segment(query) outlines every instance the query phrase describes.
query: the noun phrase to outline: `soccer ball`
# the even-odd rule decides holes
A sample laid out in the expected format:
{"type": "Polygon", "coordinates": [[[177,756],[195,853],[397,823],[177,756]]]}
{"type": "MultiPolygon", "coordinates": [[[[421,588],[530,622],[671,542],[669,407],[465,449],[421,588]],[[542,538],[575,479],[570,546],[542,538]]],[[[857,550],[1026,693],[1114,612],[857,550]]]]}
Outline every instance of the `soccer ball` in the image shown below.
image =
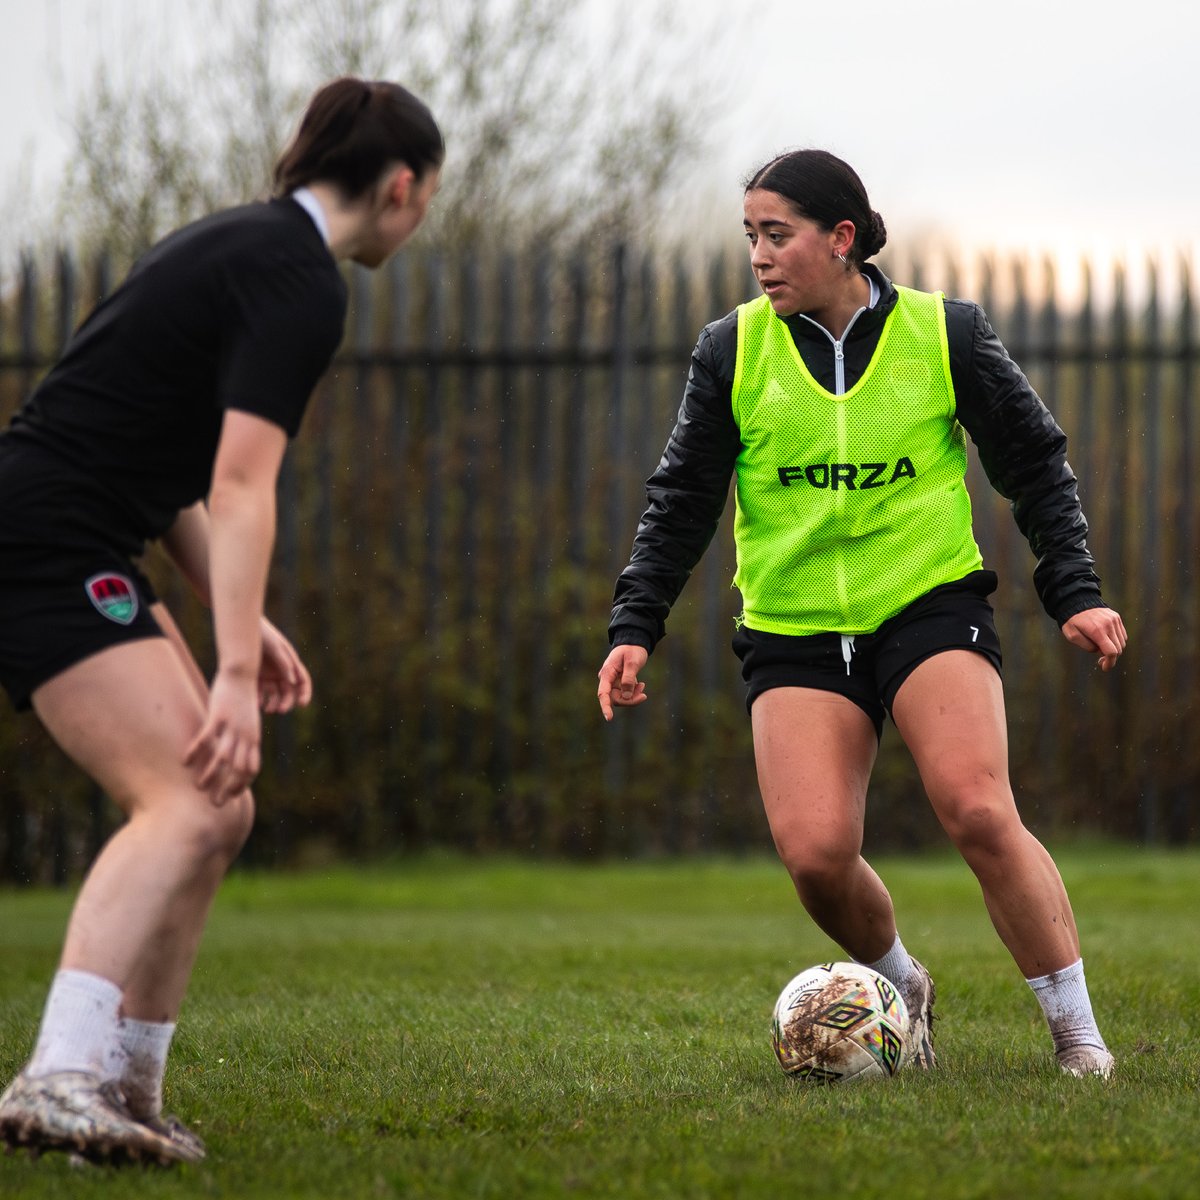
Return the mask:
{"type": "Polygon", "coordinates": [[[892,1077],[907,1060],[906,1033],[909,1025],[906,1006],[894,985],[884,977],[862,965],[846,962],[830,962],[810,967],[789,981],[776,1002],[773,1018],[773,1048],[784,1071],[792,1077],[818,1083],[836,1083],[892,1077]]]}

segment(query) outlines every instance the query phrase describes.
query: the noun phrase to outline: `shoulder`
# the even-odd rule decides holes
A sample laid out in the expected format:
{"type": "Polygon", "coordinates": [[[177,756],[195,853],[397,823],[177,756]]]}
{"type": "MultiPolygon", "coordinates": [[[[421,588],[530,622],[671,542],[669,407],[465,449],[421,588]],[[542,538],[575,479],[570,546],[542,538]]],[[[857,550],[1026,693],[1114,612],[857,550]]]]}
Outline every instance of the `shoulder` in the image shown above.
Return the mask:
{"type": "Polygon", "coordinates": [[[243,231],[271,240],[297,241],[303,244],[324,244],[311,219],[301,206],[291,199],[271,199],[253,202],[217,211],[183,228],[182,232],[233,234],[243,231]],[[311,233],[311,237],[300,236],[311,233]]]}
{"type": "Polygon", "coordinates": [[[706,366],[719,378],[732,382],[736,365],[738,326],[738,310],[734,309],[722,317],[708,324],[701,331],[692,355],[706,366]]]}
{"type": "Polygon", "coordinates": [[[274,200],[225,211],[214,226],[226,248],[223,265],[230,277],[236,277],[238,290],[267,302],[285,306],[315,306],[320,310],[344,311],[347,303],[347,287],[337,264],[308,214],[292,200],[274,200]]]}
{"type": "MultiPolygon", "coordinates": [[[[969,347],[976,335],[977,329],[987,325],[986,318],[981,307],[974,301],[946,296],[942,294],[894,284],[884,276],[884,301],[891,299],[892,303],[902,295],[931,297],[940,295],[945,314],[947,336],[952,353],[958,347],[969,347]]],[[[886,306],[881,302],[881,308],[886,306]]]]}
{"type": "Polygon", "coordinates": [[[973,382],[983,365],[980,349],[990,342],[1000,347],[982,307],[974,301],[958,298],[947,298],[944,302],[947,339],[952,377],[960,405],[964,403],[973,382]]]}
{"type": "Polygon", "coordinates": [[[977,330],[991,329],[981,305],[971,300],[947,297],[944,302],[948,338],[953,346],[956,341],[970,343],[976,336],[977,330]]]}
{"type": "Polygon", "coordinates": [[[282,267],[301,268],[318,276],[339,276],[336,263],[308,215],[293,201],[271,200],[225,209],[195,221],[167,235],[150,250],[139,265],[200,269],[282,267]]]}

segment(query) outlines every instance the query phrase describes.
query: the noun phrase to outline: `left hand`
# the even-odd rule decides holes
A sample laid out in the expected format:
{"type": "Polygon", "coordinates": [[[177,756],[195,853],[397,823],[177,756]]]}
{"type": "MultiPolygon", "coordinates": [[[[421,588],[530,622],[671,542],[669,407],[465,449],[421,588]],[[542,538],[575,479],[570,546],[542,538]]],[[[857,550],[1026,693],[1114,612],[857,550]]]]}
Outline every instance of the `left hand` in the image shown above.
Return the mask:
{"type": "Polygon", "coordinates": [[[599,682],[597,696],[605,721],[612,721],[614,714],[614,706],[629,707],[637,706],[647,700],[644,683],[637,679],[637,675],[645,667],[650,653],[639,645],[619,644],[611,650],[598,674],[599,682]]]}
{"type": "Polygon", "coordinates": [[[1090,653],[1098,655],[1098,664],[1103,671],[1111,670],[1124,650],[1127,643],[1127,633],[1120,615],[1115,611],[1106,607],[1095,607],[1074,615],[1062,625],[1062,634],[1072,644],[1090,653]]]}
{"type": "Polygon", "coordinates": [[[261,623],[262,653],[258,684],[259,702],[262,711],[269,713],[287,713],[297,706],[306,706],[312,699],[312,681],[309,673],[292,643],[264,616],[261,623]]]}

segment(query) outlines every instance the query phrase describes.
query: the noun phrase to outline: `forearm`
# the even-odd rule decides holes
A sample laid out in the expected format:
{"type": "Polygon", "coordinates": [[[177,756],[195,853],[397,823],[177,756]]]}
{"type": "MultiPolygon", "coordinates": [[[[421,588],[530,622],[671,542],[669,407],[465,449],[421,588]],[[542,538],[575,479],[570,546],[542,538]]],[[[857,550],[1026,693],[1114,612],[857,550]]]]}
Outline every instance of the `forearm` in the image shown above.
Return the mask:
{"type": "Polygon", "coordinates": [[[204,605],[212,607],[209,556],[210,521],[206,505],[201,501],[181,511],[172,526],[160,539],[160,545],[204,605]]]}
{"type": "Polygon", "coordinates": [[[257,677],[261,656],[261,625],[275,529],[275,499],[273,489],[226,481],[215,486],[209,497],[209,571],[218,671],[241,676],[257,677]]]}
{"type": "Polygon", "coordinates": [[[616,582],[610,621],[610,639],[628,640],[651,651],[662,636],[667,616],[716,530],[728,490],[728,476],[722,489],[702,498],[691,493],[684,502],[678,496],[664,497],[661,479],[651,490],[651,502],[640,521],[629,562],[616,582]]]}

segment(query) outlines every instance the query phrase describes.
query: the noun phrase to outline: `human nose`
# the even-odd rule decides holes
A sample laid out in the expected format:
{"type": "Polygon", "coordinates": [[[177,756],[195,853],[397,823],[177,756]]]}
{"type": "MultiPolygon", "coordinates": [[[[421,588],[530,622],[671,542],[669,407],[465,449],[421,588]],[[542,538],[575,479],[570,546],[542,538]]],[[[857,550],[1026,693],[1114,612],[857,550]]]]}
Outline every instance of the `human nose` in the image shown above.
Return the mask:
{"type": "Polygon", "coordinates": [[[757,238],[751,245],[750,260],[752,268],[756,270],[769,264],[771,260],[770,252],[770,242],[763,238],[757,238]]]}

